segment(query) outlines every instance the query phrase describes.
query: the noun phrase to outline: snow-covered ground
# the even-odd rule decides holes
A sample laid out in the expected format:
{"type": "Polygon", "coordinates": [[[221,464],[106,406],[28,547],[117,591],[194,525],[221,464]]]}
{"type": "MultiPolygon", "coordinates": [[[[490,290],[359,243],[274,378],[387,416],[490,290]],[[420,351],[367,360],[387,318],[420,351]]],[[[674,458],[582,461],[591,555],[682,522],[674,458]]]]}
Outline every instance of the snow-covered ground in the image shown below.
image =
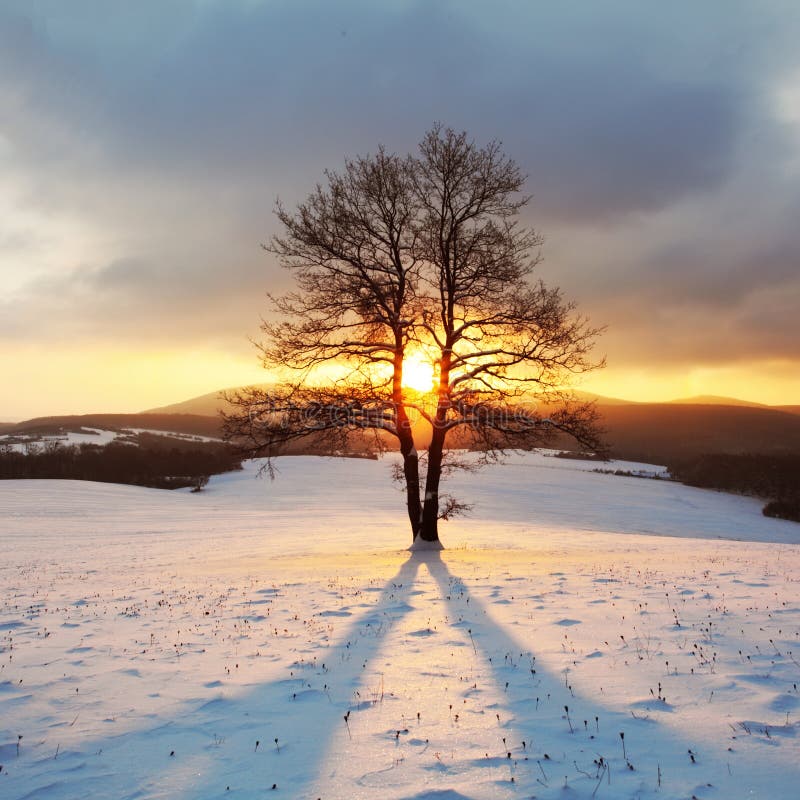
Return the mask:
{"type": "Polygon", "coordinates": [[[26,452],[27,448],[32,445],[38,447],[55,444],[66,446],[89,444],[104,446],[115,440],[118,436],[118,432],[92,428],[82,428],[83,432],[71,431],[60,434],[26,434],[18,435],[12,434],[0,435],[0,446],[5,445],[18,452],[26,452]]]}
{"type": "Polygon", "coordinates": [[[40,447],[56,444],[64,446],[72,446],[86,444],[104,446],[112,442],[117,441],[127,444],[136,444],[137,440],[133,438],[141,434],[149,434],[181,440],[187,442],[221,442],[219,438],[142,428],[125,428],[118,431],[84,427],[81,431],[72,431],[56,434],[10,434],[0,435],[0,446],[6,446],[15,451],[24,453],[32,446],[40,447]]]}
{"type": "Polygon", "coordinates": [[[2,481],[0,490],[0,798],[415,798],[719,798],[795,798],[800,777],[800,547],[800,525],[762,517],[758,501],[656,481],[593,473],[591,464],[528,454],[451,480],[448,489],[476,504],[472,517],[443,525],[445,552],[409,554],[400,493],[389,483],[389,461],[282,458],[277,480],[254,480],[256,467],[214,478],[200,494],[66,481],[2,481]]]}

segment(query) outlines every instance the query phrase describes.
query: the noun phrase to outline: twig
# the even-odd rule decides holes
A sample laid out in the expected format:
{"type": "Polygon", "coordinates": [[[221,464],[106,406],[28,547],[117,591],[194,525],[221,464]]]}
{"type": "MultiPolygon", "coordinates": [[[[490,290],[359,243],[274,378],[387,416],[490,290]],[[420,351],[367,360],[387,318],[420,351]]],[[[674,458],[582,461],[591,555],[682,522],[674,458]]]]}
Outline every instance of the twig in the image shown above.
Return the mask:
{"type": "Polygon", "coordinates": [[[349,727],[349,721],[350,711],[348,710],[349,711],[345,714],[343,718],[348,732],[349,737],[352,741],[352,735],[351,731],[349,727]]]}
{"type": "Polygon", "coordinates": [[[598,781],[591,795],[592,798],[594,798],[601,784],[606,772],[608,769],[607,765],[604,764],[598,781]]]}

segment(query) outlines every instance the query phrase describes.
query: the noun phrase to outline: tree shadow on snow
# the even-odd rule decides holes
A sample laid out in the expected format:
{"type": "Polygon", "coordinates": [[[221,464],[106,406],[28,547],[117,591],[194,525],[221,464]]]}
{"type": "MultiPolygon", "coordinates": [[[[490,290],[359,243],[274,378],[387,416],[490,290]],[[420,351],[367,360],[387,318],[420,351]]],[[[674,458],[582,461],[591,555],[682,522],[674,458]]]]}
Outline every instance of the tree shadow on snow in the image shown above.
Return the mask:
{"type": "MultiPolygon", "coordinates": [[[[490,618],[487,607],[446,564],[447,553],[421,552],[412,554],[378,592],[378,598],[348,624],[334,644],[316,649],[316,660],[295,662],[290,675],[227,695],[221,692],[204,702],[184,704],[168,723],[161,715],[151,727],[144,726],[124,734],[85,742],[78,752],[67,752],[39,766],[36,782],[45,794],[57,785],[55,796],[92,796],[122,798],[168,797],[173,798],[248,798],[281,788],[294,798],[305,797],[319,780],[322,767],[337,738],[357,733],[358,711],[378,702],[383,688],[363,686],[367,667],[398,623],[414,610],[412,600],[420,566],[424,564],[441,593],[437,601],[447,607],[450,627],[471,639],[476,659],[485,663],[493,685],[485,689],[506,698],[502,706],[486,708],[487,724],[497,728],[497,744],[486,765],[511,764],[516,781],[508,789],[521,797],[670,797],[657,793],[658,767],[685,761],[690,742],[680,741],[655,720],[635,719],[626,712],[605,708],[602,696],[585,696],[535,659],[534,643],[520,641],[490,618]],[[627,759],[623,757],[620,732],[625,732],[627,759]]],[[[689,796],[705,783],[700,766],[690,781],[671,774],[670,789],[689,796]]],[[[445,785],[413,795],[413,799],[463,797],[445,785]]],[[[480,685],[471,696],[473,706],[480,702],[480,685]]]]}
{"type": "MultiPolygon", "coordinates": [[[[410,602],[421,560],[410,556],[380,590],[377,601],[353,620],[330,647],[321,654],[305,673],[301,670],[292,676],[258,686],[245,696],[230,701],[253,720],[251,739],[268,731],[270,738],[261,744],[267,748],[265,763],[257,767],[265,777],[257,788],[270,790],[273,784],[290,789],[292,797],[304,797],[317,781],[322,764],[333,741],[356,734],[358,711],[380,702],[382,690],[380,684],[364,687],[363,680],[368,666],[397,625],[413,608],[410,602]]],[[[208,796],[231,798],[233,792],[226,790],[242,783],[237,767],[230,775],[213,777],[207,774],[204,783],[215,789],[208,796]]],[[[184,794],[187,799],[197,797],[198,781],[193,781],[184,794]]],[[[235,709],[220,709],[227,717],[235,709]]],[[[241,796],[250,797],[250,790],[245,790],[241,796]]]]}
{"type": "Polygon", "coordinates": [[[146,724],[123,734],[83,741],[79,749],[63,751],[57,759],[42,759],[36,764],[37,774],[30,782],[36,787],[25,797],[69,797],[90,796],[130,800],[155,797],[183,798],[250,798],[274,789],[290,790],[290,797],[303,797],[316,780],[327,751],[336,737],[348,737],[359,709],[379,701],[380,685],[370,689],[365,697],[362,683],[365,670],[395,626],[413,609],[410,601],[420,564],[419,558],[409,557],[379,591],[378,598],[360,614],[355,614],[332,645],[311,648],[317,658],[306,661],[302,656],[278,679],[240,690],[223,691],[222,686],[212,681],[207,701],[184,703],[176,712],[157,716],[150,728],[146,724]]]}
{"type": "MultiPolygon", "coordinates": [[[[688,759],[695,740],[678,740],[675,734],[659,722],[657,714],[642,713],[634,717],[629,712],[608,708],[602,695],[587,696],[569,678],[558,675],[536,659],[535,642],[519,640],[489,616],[487,605],[471,593],[465,582],[449,570],[446,551],[419,554],[439,587],[442,602],[447,606],[451,626],[460,628],[469,636],[477,658],[487,665],[495,693],[499,690],[505,698],[502,708],[491,708],[485,713],[497,728],[497,747],[487,760],[487,766],[501,759],[511,763],[515,774],[514,784],[521,797],[595,798],[708,796],[707,791],[717,792],[707,780],[706,770],[688,759]],[[660,771],[664,774],[663,787],[659,788],[660,771]],[[625,754],[620,733],[625,733],[625,754]]],[[[706,754],[711,749],[709,743],[703,744],[706,754]]],[[[470,697],[479,697],[480,686],[470,697]]]]}

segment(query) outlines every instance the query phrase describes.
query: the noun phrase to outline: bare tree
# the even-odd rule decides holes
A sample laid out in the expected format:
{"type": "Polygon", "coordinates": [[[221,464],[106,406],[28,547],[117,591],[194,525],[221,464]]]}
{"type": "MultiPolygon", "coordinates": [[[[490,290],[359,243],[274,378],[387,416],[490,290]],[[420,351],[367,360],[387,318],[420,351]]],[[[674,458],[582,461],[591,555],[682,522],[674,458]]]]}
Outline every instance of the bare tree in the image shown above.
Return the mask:
{"type": "MultiPolygon", "coordinates": [[[[298,291],[272,300],[283,321],[263,324],[264,339],[259,348],[265,368],[290,368],[299,378],[272,392],[251,388],[229,398],[240,411],[225,418],[226,435],[251,454],[273,454],[290,441],[312,437],[335,446],[344,442],[354,429],[388,435],[396,440],[403,458],[409,518],[415,537],[421,521],[418,456],[408,412],[409,396],[403,385],[403,363],[413,329],[420,266],[417,243],[418,205],[411,162],[381,150],[374,156],[347,161],[343,173],[326,172],[327,184],[321,185],[292,213],[279,204],[276,212],[284,231],[265,248],[276,254],[284,265],[295,272],[298,291]],[[348,369],[331,387],[309,385],[307,377],[328,363],[348,369]]],[[[375,437],[376,447],[386,447],[384,437],[375,437]]]]}
{"type": "Polygon", "coordinates": [[[519,224],[518,217],[528,198],[520,194],[525,180],[516,164],[503,154],[497,141],[478,149],[464,134],[436,126],[423,138],[413,177],[423,215],[420,236],[421,258],[428,267],[422,278],[429,286],[419,326],[436,347],[439,379],[428,459],[421,538],[430,542],[438,540],[439,490],[447,433],[462,427],[487,450],[541,444],[554,429],[564,430],[591,447],[598,447],[593,408],[584,404],[565,404],[546,417],[524,403],[535,395],[538,404],[566,400],[562,389],[566,375],[584,372],[599,365],[590,359],[591,346],[599,331],[575,314],[573,304],[564,302],[558,289],[547,289],[541,281],[531,284],[528,279],[537,262],[536,250],[543,240],[536,232],[519,224]]]}
{"type": "Polygon", "coordinates": [[[276,455],[288,442],[312,437],[330,447],[340,446],[354,431],[373,434],[375,447],[383,450],[395,440],[403,458],[402,473],[414,543],[438,546],[438,520],[461,510],[461,503],[439,494],[448,440],[479,449],[486,459],[509,447],[539,447],[559,431],[568,433],[589,449],[600,448],[594,407],[573,401],[567,387],[569,377],[603,365],[590,357],[598,333],[559,292],[529,278],[538,261],[539,234],[519,223],[524,177],[495,141],[479,148],[463,134],[436,125],[423,139],[416,157],[399,158],[380,149],[376,155],[346,162],[343,173],[326,172],[327,186],[320,185],[292,214],[279,204],[277,214],[284,230],[268,246],[296,276],[298,291],[272,300],[282,321],[263,324],[264,340],[259,346],[265,368],[290,368],[298,377],[273,391],[249,389],[230,397],[238,410],[225,416],[225,434],[250,455],[276,455]],[[426,353],[436,366],[437,382],[429,396],[403,386],[403,365],[411,352],[426,353]],[[415,446],[412,416],[426,420],[431,430],[422,497],[419,456],[415,446]],[[318,382],[319,368],[325,364],[345,365],[348,371],[325,386],[318,382]]]}

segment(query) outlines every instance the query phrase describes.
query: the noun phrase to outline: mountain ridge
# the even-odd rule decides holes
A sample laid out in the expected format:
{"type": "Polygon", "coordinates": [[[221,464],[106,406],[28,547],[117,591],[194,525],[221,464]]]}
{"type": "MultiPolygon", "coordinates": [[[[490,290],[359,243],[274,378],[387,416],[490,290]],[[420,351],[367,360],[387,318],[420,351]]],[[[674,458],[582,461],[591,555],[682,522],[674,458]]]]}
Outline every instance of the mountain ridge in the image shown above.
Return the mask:
{"type": "Polygon", "coordinates": [[[724,396],[712,395],[698,395],[694,396],[674,399],[666,402],[670,404],[683,405],[715,405],[736,406],[751,407],[772,408],[773,406],[762,403],[724,396]]]}
{"type": "MultiPolygon", "coordinates": [[[[784,411],[788,413],[800,413],[800,405],[772,405],[719,395],[701,395],[662,401],[640,401],[606,396],[591,392],[578,390],[574,393],[579,399],[596,402],[599,406],[642,406],[665,405],[690,405],[743,407],[760,408],[784,411]]],[[[145,410],[140,414],[185,414],[216,415],[221,410],[228,410],[232,407],[222,398],[225,392],[234,392],[245,387],[230,387],[225,389],[214,391],[178,402],[145,410]]],[[[260,388],[267,389],[274,385],[269,383],[254,384],[260,388]]]]}
{"type": "MultiPolygon", "coordinates": [[[[755,454],[800,453],[800,406],[775,407],[749,403],[669,402],[657,403],[629,402],[583,393],[583,398],[595,400],[611,455],[616,458],[659,464],[665,464],[712,453],[755,454]]],[[[137,414],[96,414],[41,417],[10,425],[0,431],[6,435],[43,433],[82,428],[140,428],[216,437],[221,435],[221,421],[216,410],[225,405],[220,392],[211,392],[183,402],[137,414]],[[186,409],[193,409],[196,413],[186,413],[186,409]]],[[[297,452],[326,453],[325,447],[311,437],[296,447],[297,452]]],[[[431,432],[420,424],[414,431],[420,448],[426,447],[431,432]]],[[[564,437],[557,437],[550,446],[567,450],[574,448],[574,443],[564,437]]],[[[455,439],[452,447],[470,446],[455,439]]],[[[354,443],[357,452],[364,444],[354,443]]]]}

